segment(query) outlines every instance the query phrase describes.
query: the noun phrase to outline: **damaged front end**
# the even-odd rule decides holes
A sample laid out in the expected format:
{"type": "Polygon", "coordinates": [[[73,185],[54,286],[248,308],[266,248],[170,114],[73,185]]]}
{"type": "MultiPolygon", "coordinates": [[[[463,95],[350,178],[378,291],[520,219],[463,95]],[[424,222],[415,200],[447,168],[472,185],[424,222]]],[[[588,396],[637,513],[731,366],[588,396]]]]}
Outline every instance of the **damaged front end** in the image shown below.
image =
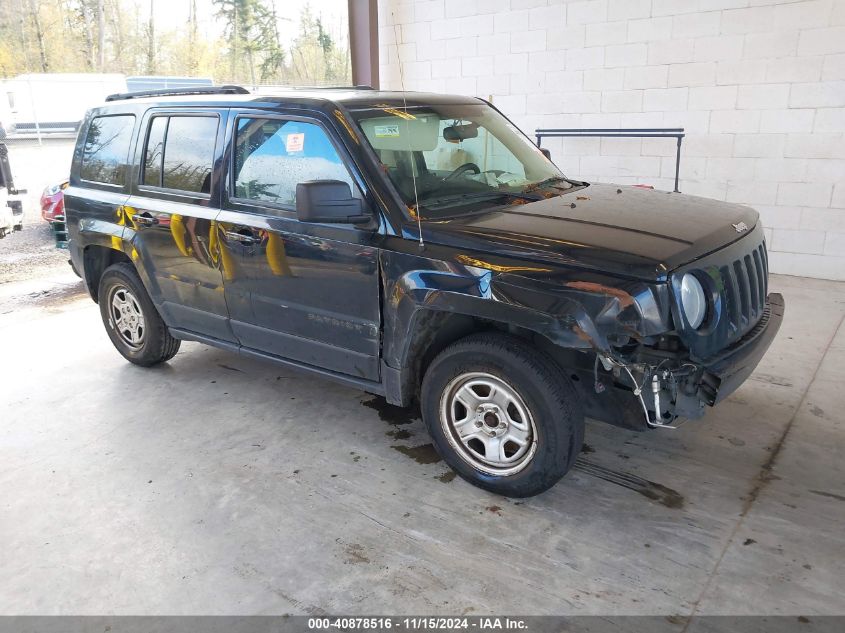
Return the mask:
{"type": "Polygon", "coordinates": [[[765,245],[758,230],[720,251],[672,273],[669,278],[672,329],[658,336],[633,336],[621,344],[594,347],[596,353],[592,370],[587,376],[582,366],[579,379],[592,387],[593,394],[587,394],[589,416],[630,428],[672,428],[677,418],[694,419],[703,416],[706,406],[714,406],[731,394],[749,377],[771,344],[780,327],[784,312],[784,302],[781,294],[768,294],[768,275],[765,245]],[[700,282],[706,305],[705,316],[690,324],[687,311],[683,306],[681,280],[691,275],[700,282]]]}
{"type": "MultiPolygon", "coordinates": [[[[597,354],[593,382],[595,393],[606,398],[613,398],[627,411],[618,419],[605,420],[631,428],[652,427],[674,428],[673,423],[679,417],[691,419],[701,417],[709,396],[706,390],[718,388],[717,381],[704,381],[704,368],[686,362],[681,358],[664,358],[656,362],[656,358],[642,357],[637,360],[620,357],[614,357],[597,354]],[[640,405],[631,411],[630,392],[640,405]]],[[[605,408],[613,409],[605,402],[605,408]]]]}
{"type": "Polygon", "coordinates": [[[709,359],[696,361],[682,346],[678,339],[667,337],[654,347],[639,345],[628,351],[618,350],[612,355],[597,354],[592,380],[595,392],[601,402],[597,409],[599,418],[631,428],[651,427],[674,428],[673,424],[678,418],[695,419],[703,416],[706,406],[715,406],[736,390],[751,374],[771,344],[780,327],[784,312],[784,303],[782,295],[775,293],[768,295],[763,315],[751,330],[737,341],[709,359]],[[638,418],[624,401],[627,396],[629,404],[631,391],[639,404],[638,418]]]}

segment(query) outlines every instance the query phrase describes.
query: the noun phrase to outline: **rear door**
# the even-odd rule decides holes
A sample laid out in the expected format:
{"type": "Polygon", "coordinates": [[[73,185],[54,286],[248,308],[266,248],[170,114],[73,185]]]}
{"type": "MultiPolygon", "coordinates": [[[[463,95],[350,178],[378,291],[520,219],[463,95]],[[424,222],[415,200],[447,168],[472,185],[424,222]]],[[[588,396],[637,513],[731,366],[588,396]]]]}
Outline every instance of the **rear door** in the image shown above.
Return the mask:
{"type": "Polygon", "coordinates": [[[229,326],[223,283],[224,262],[221,257],[216,221],[220,206],[218,181],[221,173],[221,157],[228,110],[208,108],[151,109],[144,117],[136,163],[140,165],[132,195],[127,204],[128,225],[126,239],[133,244],[133,257],[142,273],[152,297],[167,324],[171,327],[229,342],[236,340],[229,326]]]}
{"type": "Polygon", "coordinates": [[[296,217],[294,197],[297,183],[317,179],[342,180],[350,184],[354,196],[366,198],[364,183],[348,166],[351,161],[328,123],[298,114],[237,113],[233,111],[227,136],[231,154],[226,161],[229,168],[219,221],[221,229],[221,257],[228,262],[224,282],[233,331],[243,346],[295,361],[369,380],[379,379],[380,312],[377,235],[374,228],[350,225],[301,223],[296,217]]]}

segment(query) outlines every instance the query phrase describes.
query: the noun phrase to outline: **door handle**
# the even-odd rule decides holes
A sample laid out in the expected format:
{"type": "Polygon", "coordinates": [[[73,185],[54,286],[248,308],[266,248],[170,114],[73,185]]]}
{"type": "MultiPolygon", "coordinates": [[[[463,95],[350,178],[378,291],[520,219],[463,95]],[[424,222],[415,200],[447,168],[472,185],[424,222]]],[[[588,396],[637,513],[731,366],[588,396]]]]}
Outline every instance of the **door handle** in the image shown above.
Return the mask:
{"type": "Polygon", "coordinates": [[[130,217],[136,224],[144,226],[153,226],[159,224],[158,218],[152,216],[147,212],[140,214],[134,214],[130,217]]]}
{"type": "Polygon", "coordinates": [[[227,238],[232,241],[236,241],[246,245],[249,244],[255,244],[259,242],[260,238],[255,236],[248,233],[243,233],[236,231],[225,231],[224,233],[227,238]]]}

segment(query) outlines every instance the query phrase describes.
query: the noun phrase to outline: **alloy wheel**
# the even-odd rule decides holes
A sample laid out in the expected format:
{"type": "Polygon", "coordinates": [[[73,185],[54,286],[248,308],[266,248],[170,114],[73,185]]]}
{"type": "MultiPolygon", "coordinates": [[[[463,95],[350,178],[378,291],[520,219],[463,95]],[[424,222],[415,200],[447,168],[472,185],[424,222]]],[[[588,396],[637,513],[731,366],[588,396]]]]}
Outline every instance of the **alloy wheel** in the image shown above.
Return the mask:
{"type": "Polygon", "coordinates": [[[128,288],[118,285],[113,288],[110,294],[110,324],[118,334],[123,342],[132,349],[138,349],[143,346],[146,330],[145,319],[138,300],[128,288]]]}

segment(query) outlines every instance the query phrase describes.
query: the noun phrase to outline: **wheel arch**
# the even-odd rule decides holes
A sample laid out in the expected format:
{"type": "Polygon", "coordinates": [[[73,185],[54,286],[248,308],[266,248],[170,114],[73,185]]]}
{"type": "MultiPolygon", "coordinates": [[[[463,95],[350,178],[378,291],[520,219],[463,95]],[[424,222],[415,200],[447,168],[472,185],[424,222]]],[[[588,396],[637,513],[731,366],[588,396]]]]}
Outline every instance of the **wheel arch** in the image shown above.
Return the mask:
{"type": "Polygon", "coordinates": [[[591,350],[590,346],[574,335],[562,343],[550,337],[548,328],[518,324],[504,316],[496,318],[468,311],[443,310],[431,307],[421,307],[415,311],[399,353],[395,369],[385,362],[385,368],[398,375],[393,388],[388,389],[388,400],[395,404],[406,406],[418,398],[422,378],[433,360],[446,347],[472,334],[488,332],[497,332],[515,337],[544,352],[562,367],[568,366],[566,359],[567,355],[591,350]]]}
{"type": "Polygon", "coordinates": [[[382,376],[388,402],[403,406],[409,405],[417,395],[421,377],[433,357],[446,346],[471,333],[497,330],[521,337],[541,349],[561,349],[568,353],[604,348],[608,343],[584,303],[571,295],[548,292],[547,288],[535,287],[524,279],[514,280],[474,266],[438,266],[435,262],[406,254],[391,253],[382,259],[382,272],[384,281],[383,304],[382,376]]]}
{"type": "Polygon", "coordinates": [[[106,269],[114,264],[123,262],[135,266],[131,258],[121,250],[101,245],[87,245],[83,251],[83,277],[89,293],[94,301],[98,303],[98,291],[101,278],[106,269]]]}

